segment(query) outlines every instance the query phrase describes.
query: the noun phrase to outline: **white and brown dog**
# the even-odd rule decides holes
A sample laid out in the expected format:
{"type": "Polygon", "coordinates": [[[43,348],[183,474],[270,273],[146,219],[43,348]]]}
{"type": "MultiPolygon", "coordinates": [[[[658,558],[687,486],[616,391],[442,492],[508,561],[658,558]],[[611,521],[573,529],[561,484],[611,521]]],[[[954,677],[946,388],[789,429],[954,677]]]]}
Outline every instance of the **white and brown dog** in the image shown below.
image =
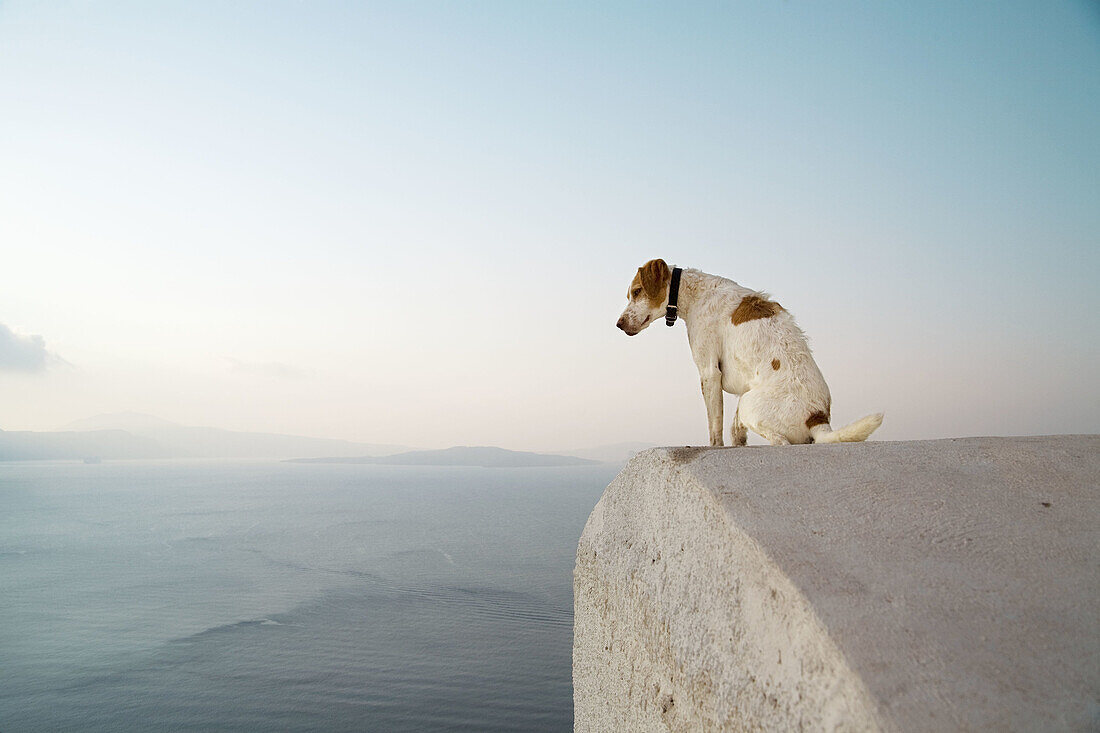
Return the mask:
{"type": "Polygon", "coordinates": [[[731,429],[732,445],[745,446],[749,428],[774,445],[863,441],[881,425],[883,414],[873,414],[834,431],[830,426],[831,395],[802,332],[789,312],[765,294],[746,288],[731,280],[692,269],[672,271],[661,258],[644,263],[632,280],[627,294],[629,302],[616,325],[631,337],[666,315],[670,326],[678,315],[686,322],[689,344],[700,375],[702,391],[707,410],[711,446],[723,446],[723,391],[740,396],[731,429]]]}

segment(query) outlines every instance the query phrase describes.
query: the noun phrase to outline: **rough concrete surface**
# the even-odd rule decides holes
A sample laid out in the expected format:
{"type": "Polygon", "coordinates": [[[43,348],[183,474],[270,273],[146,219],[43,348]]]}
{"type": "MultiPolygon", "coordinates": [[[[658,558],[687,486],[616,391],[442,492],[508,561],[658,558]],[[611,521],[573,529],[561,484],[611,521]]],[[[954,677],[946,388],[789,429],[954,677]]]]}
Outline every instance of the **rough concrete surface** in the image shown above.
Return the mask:
{"type": "Polygon", "coordinates": [[[574,690],[576,731],[836,730],[1100,730],[1100,436],[1054,436],[781,447],[652,449],[636,456],[607,489],[589,519],[579,543],[575,573],[574,690]]]}

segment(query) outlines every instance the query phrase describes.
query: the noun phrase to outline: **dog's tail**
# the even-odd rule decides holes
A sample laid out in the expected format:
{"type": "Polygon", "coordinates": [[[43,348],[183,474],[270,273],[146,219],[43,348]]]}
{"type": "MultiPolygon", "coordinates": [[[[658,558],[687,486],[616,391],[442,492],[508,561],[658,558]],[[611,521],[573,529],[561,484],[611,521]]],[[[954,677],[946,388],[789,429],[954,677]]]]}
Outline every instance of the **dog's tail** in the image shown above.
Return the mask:
{"type": "Polygon", "coordinates": [[[862,418],[838,429],[834,430],[827,424],[816,425],[810,430],[814,443],[860,442],[865,440],[882,424],[884,413],[876,413],[862,418]]]}

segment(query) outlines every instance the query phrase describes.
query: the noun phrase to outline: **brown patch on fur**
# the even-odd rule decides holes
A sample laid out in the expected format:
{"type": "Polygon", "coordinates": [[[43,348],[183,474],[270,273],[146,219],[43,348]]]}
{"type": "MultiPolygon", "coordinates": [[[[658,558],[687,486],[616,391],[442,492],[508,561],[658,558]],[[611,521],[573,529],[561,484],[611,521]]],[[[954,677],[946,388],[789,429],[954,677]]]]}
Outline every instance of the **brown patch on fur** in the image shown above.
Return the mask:
{"type": "Polygon", "coordinates": [[[771,360],[771,365],[774,371],[775,370],[779,370],[781,365],[781,364],[780,360],[776,359],[771,360]]]}
{"type": "Polygon", "coordinates": [[[660,306],[667,296],[667,290],[671,280],[671,270],[662,259],[655,259],[647,262],[640,268],[635,278],[641,286],[647,298],[654,307],[660,306]]]}
{"type": "Polygon", "coordinates": [[[754,320],[772,317],[785,310],[780,304],[756,295],[748,295],[743,298],[733,312],[731,318],[732,323],[736,326],[754,320]]]}
{"type": "Polygon", "coordinates": [[[811,429],[819,425],[830,423],[830,418],[828,412],[816,411],[808,417],[805,423],[807,428],[811,429]]]}

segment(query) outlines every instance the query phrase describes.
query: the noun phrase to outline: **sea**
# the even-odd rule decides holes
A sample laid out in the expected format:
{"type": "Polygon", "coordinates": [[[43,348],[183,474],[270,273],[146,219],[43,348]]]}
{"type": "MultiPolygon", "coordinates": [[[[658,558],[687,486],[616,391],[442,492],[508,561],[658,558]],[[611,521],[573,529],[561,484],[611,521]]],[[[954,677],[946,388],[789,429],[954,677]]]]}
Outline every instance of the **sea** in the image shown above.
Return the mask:
{"type": "Polygon", "coordinates": [[[89,464],[66,462],[0,463],[0,731],[571,731],[572,570],[576,544],[588,515],[618,468],[612,465],[541,468],[436,467],[207,461],[132,461],[89,464]]]}

